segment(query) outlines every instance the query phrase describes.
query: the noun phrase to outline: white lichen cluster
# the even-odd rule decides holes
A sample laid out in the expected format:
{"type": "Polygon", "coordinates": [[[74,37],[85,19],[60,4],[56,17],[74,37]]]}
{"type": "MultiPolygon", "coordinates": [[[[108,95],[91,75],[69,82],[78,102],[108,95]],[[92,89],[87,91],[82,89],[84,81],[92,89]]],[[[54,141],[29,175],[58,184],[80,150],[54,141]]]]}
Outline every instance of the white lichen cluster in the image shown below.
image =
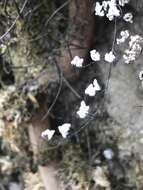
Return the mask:
{"type": "Polygon", "coordinates": [[[118,45],[125,42],[126,40],[127,38],[128,40],[129,35],[130,35],[128,30],[124,30],[120,32],[120,37],[116,39],[117,45],[118,45]]]}
{"type": "Polygon", "coordinates": [[[100,60],[100,56],[99,52],[94,49],[95,50],[91,50],[90,52],[90,56],[93,61],[99,61],[100,60]]]}
{"type": "Polygon", "coordinates": [[[118,9],[116,0],[111,0],[107,1],[103,1],[102,3],[96,2],[95,11],[95,15],[100,16],[106,16],[111,22],[114,18],[115,17],[119,17],[120,15],[120,10],[118,9]]]}
{"type": "MultiPolygon", "coordinates": [[[[120,1],[114,0],[106,0],[108,1],[103,1],[100,3],[101,2],[96,2],[95,9],[95,15],[102,17],[105,16],[111,21],[116,17],[120,17],[121,15],[121,8],[118,6],[120,6],[124,7],[128,2],[129,4],[129,0],[118,0],[120,1]]],[[[128,12],[130,13],[125,13],[124,17],[123,15],[123,20],[130,23],[133,23],[133,17],[132,13],[128,12]]]]}
{"type": "Polygon", "coordinates": [[[108,160],[112,160],[114,156],[114,153],[112,149],[110,148],[108,148],[104,150],[103,153],[104,157],[108,160]]]}
{"type": "MultiPolygon", "coordinates": [[[[88,86],[85,90],[85,94],[89,95],[90,96],[95,96],[97,91],[100,91],[101,89],[101,88],[97,80],[98,79],[94,79],[92,83],[88,85],[88,86]]],[[[78,111],[77,110],[77,115],[81,118],[83,119],[84,118],[88,115],[89,111],[89,108],[91,108],[87,105],[86,105],[85,101],[82,100],[78,111]]]]}
{"type": "Polygon", "coordinates": [[[111,50],[110,52],[105,54],[105,61],[110,62],[108,63],[112,63],[115,59],[115,56],[111,50]]]}
{"type": "Polygon", "coordinates": [[[93,82],[94,83],[89,84],[88,86],[85,90],[85,94],[89,95],[90,96],[95,96],[96,92],[101,90],[101,89],[100,85],[99,85],[97,80],[95,78],[93,82]]]}
{"type": "Polygon", "coordinates": [[[123,20],[132,24],[133,22],[133,14],[129,12],[130,13],[126,13],[123,17],[123,20]]]}
{"type": "Polygon", "coordinates": [[[47,129],[41,133],[41,137],[46,139],[51,140],[51,139],[53,136],[55,132],[55,130],[51,130],[47,129]]]}
{"type": "Polygon", "coordinates": [[[119,5],[123,7],[124,6],[129,3],[130,0],[119,0],[119,5]]]}
{"type": "MultiPolygon", "coordinates": [[[[142,37],[141,37],[138,35],[131,36],[130,35],[128,30],[125,30],[120,32],[120,37],[116,39],[117,45],[118,45],[125,42],[129,37],[130,36],[130,39],[129,45],[129,49],[126,49],[124,54],[123,57],[125,61],[125,63],[129,63],[135,60],[140,53],[142,49],[141,42],[142,44],[142,37]]],[[[120,1],[114,0],[106,0],[108,1],[96,2],[95,9],[95,15],[103,17],[104,16],[105,16],[111,21],[116,17],[122,16],[121,15],[121,8],[118,6],[125,6],[128,2],[129,4],[129,0],[118,0],[120,1]]],[[[116,58],[112,50],[111,52],[106,53],[104,57],[104,60],[107,62],[112,63],[115,59],[116,58]]],[[[128,12],[123,15],[123,20],[132,24],[133,22],[133,14],[130,12],[128,12]]],[[[100,60],[100,55],[96,50],[92,50],[90,53],[92,60],[94,60],[96,61],[100,60]]],[[[90,88],[92,87],[90,84],[90,88]]]]}
{"type": "Polygon", "coordinates": [[[71,127],[71,124],[69,123],[64,123],[66,124],[62,124],[62,125],[58,127],[59,131],[61,134],[63,138],[66,138],[68,134],[71,127]]]}
{"type": "Polygon", "coordinates": [[[77,67],[82,67],[82,65],[84,61],[84,59],[79,57],[80,56],[75,56],[71,62],[71,64],[77,67]]]}
{"type": "MultiPolygon", "coordinates": [[[[121,31],[119,36],[116,40],[117,45],[119,45],[129,39],[129,49],[126,49],[123,56],[125,63],[129,63],[135,60],[140,53],[142,49],[142,45],[143,41],[142,37],[138,35],[130,35],[129,31],[127,29],[121,31]]],[[[106,0],[108,1],[96,2],[95,9],[95,15],[101,16],[101,17],[105,16],[111,21],[116,17],[120,17],[121,15],[121,7],[125,6],[130,1],[128,0],[118,0],[120,1],[114,0],[106,0]]],[[[87,95],[91,97],[95,96],[97,92],[101,90],[101,88],[96,78],[95,80],[94,78],[93,82],[88,85],[85,90],[85,95],[87,95]]],[[[89,113],[90,106],[86,104],[87,103],[83,100],[82,100],[78,109],[76,113],[80,119],[84,119],[89,113]]],[[[69,132],[71,125],[70,123],[66,123],[58,127],[58,129],[61,134],[63,138],[66,138],[69,133],[69,132]]],[[[71,60],[70,64],[76,67],[81,68],[83,67],[84,59],[78,56],[76,56],[71,60]]],[[[110,64],[114,62],[116,58],[114,52],[113,48],[112,50],[104,54],[104,61],[110,63],[110,64]]],[[[93,62],[93,63],[101,60],[101,56],[99,52],[95,49],[90,50],[90,57],[93,62]]],[[[49,140],[52,138],[55,133],[55,130],[50,130],[48,129],[43,132],[42,133],[41,135],[44,139],[45,137],[49,140]]],[[[103,154],[105,158],[111,160],[114,155],[113,151],[111,149],[108,149],[104,150],[103,154]]],[[[128,12],[123,15],[123,20],[130,23],[133,23],[133,17],[132,13],[128,12]]],[[[143,75],[141,72],[139,75],[140,80],[143,80],[143,75]]]]}
{"type": "Polygon", "coordinates": [[[143,38],[141,36],[137,35],[132,35],[131,37],[130,35],[129,48],[125,50],[125,52],[123,56],[125,63],[129,64],[130,63],[136,60],[137,58],[140,54],[142,50],[143,42],[143,38]]]}
{"type": "Polygon", "coordinates": [[[81,118],[85,118],[87,115],[89,111],[89,106],[86,105],[85,101],[81,101],[79,109],[77,112],[77,115],[81,118]]]}
{"type": "MultiPolygon", "coordinates": [[[[65,123],[60,126],[58,126],[58,129],[63,138],[66,138],[68,134],[71,127],[71,124],[69,123],[65,123]]],[[[55,130],[46,129],[46,130],[41,133],[41,137],[47,140],[51,140],[54,134],[55,134],[55,130]]]]}
{"type": "MultiPolygon", "coordinates": [[[[82,65],[84,61],[84,59],[77,56],[75,56],[71,62],[71,64],[77,67],[83,67],[83,65],[82,65]]],[[[90,51],[90,55],[91,59],[95,62],[100,61],[101,59],[100,53],[96,50],[95,49],[90,51]]],[[[112,51],[109,52],[104,55],[104,60],[109,63],[111,63],[115,60],[115,56],[112,51]]],[[[90,85],[89,89],[90,87],[90,89],[94,87],[90,85]]],[[[121,41],[122,39],[117,40],[119,41],[119,40],[121,41]]],[[[123,38],[125,38],[124,35],[123,38]]]]}
{"type": "Polygon", "coordinates": [[[139,80],[143,81],[143,71],[142,69],[139,73],[139,80]]]}

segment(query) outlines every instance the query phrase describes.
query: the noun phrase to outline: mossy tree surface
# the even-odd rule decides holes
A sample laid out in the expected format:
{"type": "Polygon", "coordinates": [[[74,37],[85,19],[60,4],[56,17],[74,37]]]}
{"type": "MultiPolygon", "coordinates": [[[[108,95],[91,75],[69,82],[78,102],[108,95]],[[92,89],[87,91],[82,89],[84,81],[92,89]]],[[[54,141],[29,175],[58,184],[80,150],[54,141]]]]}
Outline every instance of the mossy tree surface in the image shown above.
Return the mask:
{"type": "MultiPolygon", "coordinates": [[[[132,129],[134,124],[138,129],[138,124],[141,120],[141,112],[134,112],[135,103],[141,104],[142,100],[142,93],[137,90],[138,82],[134,74],[143,66],[139,58],[136,65],[127,66],[122,64],[122,60],[119,55],[119,64],[114,66],[109,83],[109,88],[106,96],[106,91],[105,87],[108,70],[109,65],[102,62],[99,64],[92,64],[89,55],[89,51],[95,47],[107,52],[113,41],[112,34],[114,25],[107,20],[94,17],[93,8],[96,1],[82,0],[72,0],[68,1],[58,0],[32,0],[26,1],[22,0],[12,1],[9,0],[0,2],[0,98],[0,125],[1,147],[0,151],[4,157],[8,154],[9,158],[12,162],[11,172],[18,170],[25,179],[23,171],[29,172],[35,172],[39,166],[41,172],[45,174],[43,181],[47,178],[46,173],[43,172],[47,165],[52,166],[57,173],[57,177],[60,181],[60,189],[71,190],[97,190],[108,189],[142,190],[143,186],[142,181],[142,160],[140,160],[142,153],[140,143],[137,142],[142,135],[137,130],[135,135],[131,132],[130,141],[127,140],[125,135],[127,131],[132,129]],[[98,80],[103,90],[91,99],[84,94],[84,90],[95,77],[98,80]],[[79,105],[82,99],[86,100],[90,106],[90,114],[86,119],[80,120],[76,113],[79,105]],[[72,123],[72,128],[67,139],[63,139],[57,129],[57,126],[67,122],[72,123]],[[46,141],[41,138],[41,132],[47,128],[57,130],[52,141],[46,141]],[[74,68],[70,63],[72,58],[77,55],[85,59],[83,69],[74,68]],[[103,153],[106,148],[111,148],[116,155],[114,160],[109,161],[104,158],[103,153]],[[132,150],[133,140],[137,148],[138,152],[132,150]],[[129,116],[134,119],[130,122],[129,116]],[[52,109],[48,110],[54,102],[52,109]]],[[[135,15],[136,23],[135,28],[130,28],[132,32],[138,32],[142,35],[142,25],[139,21],[142,17],[142,3],[136,7],[135,2],[131,1],[130,7],[126,6],[125,10],[135,10],[139,13],[135,15]]],[[[117,29],[117,33],[126,25],[119,19],[117,29]]],[[[10,177],[8,172],[5,178],[2,174],[2,178],[8,183],[7,176],[10,177]]],[[[120,47],[117,51],[120,55],[124,47],[120,47]]]]}

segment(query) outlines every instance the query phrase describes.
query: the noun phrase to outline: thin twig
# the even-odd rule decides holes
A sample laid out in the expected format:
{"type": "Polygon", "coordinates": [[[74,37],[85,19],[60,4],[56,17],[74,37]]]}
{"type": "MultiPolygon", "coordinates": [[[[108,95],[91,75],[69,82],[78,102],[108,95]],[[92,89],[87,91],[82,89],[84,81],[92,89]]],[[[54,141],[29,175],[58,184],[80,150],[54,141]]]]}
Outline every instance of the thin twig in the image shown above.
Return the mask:
{"type": "MultiPolygon", "coordinates": [[[[16,23],[19,18],[19,15],[17,15],[17,16],[12,24],[5,33],[1,36],[0,35],[0,40],[1,40],[5,37],[6,37],[8,33],[12,30],[16,23]]],[[[25,0],[25,1],[20,11],[20,13],[22,13],[28,1],[29,0],[25,0]]]]}
{"type": "MultiPolygon", "coordinates": [[[[116,21],[116,17],[115,19],[114,30],[114,34],[112,46],[112,50],[110,51],[114,52],[114,50],[116,39],[117,27],[116,23],[117,25],[116,21]]],[[[106,86],[105,88],[107,92],[109,84],[109,83],[111,75],[112,68],[113,64],[113,62],[110,63],[110,64],[108,76],[106,86]]]]}
{"type": "Polygon", "coordinates": [[[68,88],[70,89],[77,98],[82,99],[82,98],[75,90],[67,80],[63,75],[63,79],[68,88]]]}
{"type": "Polygon", "coordinates": [[[5,37],[6,37],[8,33],[12,30],[16,23],[19,18],[19,15],[18,15],[11,26],[9,28],[1,37],[0,35],[0,40],[1,40],[5,37]]]}
{"type": "Polygon", "coordinates": [[[68,41],[66,41],[67,47],[71,61],[73,58],[70,46],[68,41]]]}
{"type": "Polygon", "coordinates": [[[56,96],[48,110],[44,116],[43,115],[42,121],[44,121],[47,117],[54,106],[60,94],[62,87],[63,75],[61,71],[59,70],[58,69],[59,75],[59,86],[56,96]]]}
{"type": "Polygon", "coordinates": [[[23,19],[23,16],[20,11],[18,4],[15,0],[13,0],[15,7],[19,16],[19,17],[23,19]]]}
{"type": "Polygon", "coordinates": [[[114,33],[112,47],[112,52],[114,52],[115,44],[116,40],[117,28],[117,19],[115,17],[114,29],[114,33]]]}
{"type": "Polygon", "coordinates": [[[90,140],[89,131],[87,127],[86,130],[85,129],[87,143],[88,151],[89,163],[91,163],[91,145],[90,140]]]}
{"type": "Polygon", "coordinates": [[[62,9],[67,5],[68,5],[69,1],[70,0],[67,1],[60,6],[60,7],[56,9],[48,19],[45,24],[45,26],[47,26],[53,17],[62,9]]]}
{"type": "Polygon", "coordinates": [[[42,5],[42,3],[39,3],[39,4],[35,6],[31,11],[31,9],[24,14],[24,18],[25,17],[31,13],[35,12],[35,10],[36,12],[38,8],[39,9],[42,5]]]}

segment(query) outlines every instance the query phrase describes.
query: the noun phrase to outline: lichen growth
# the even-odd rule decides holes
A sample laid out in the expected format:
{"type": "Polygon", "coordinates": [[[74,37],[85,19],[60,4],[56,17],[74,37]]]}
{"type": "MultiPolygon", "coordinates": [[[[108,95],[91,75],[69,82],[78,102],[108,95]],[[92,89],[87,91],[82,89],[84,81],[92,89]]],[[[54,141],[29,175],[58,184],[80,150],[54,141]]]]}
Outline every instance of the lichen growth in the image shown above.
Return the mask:
{"type": "Polygon", "coordinates": [[[74,145],[70,143],[69,143],[64,147],[63,152],[63,157],[61,162],[61,166],[59,172],[59,176],[61,180],[61,189],[65,189],[65,190],[69,189],[84,190],[88,187],[90,183],[89,176],[89,170],[87,162],[86,164],[86,159],[84,158],[84,154],[83,154],[79,145],[74,145]]]}

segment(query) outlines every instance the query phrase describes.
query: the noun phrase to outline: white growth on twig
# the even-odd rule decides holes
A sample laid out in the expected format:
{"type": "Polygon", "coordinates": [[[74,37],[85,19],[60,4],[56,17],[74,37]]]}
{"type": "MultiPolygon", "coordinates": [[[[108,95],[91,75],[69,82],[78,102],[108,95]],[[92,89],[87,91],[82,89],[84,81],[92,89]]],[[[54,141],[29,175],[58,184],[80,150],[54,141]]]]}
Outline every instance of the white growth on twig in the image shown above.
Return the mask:
{"type": "Polygon", "coordinates": [[[89,84],[89,85],[85,90],[85,94],[89,95],[90,96],[95,96],[96,92],[96,91],[100,91],[101,89],[101,88],[96,79],[94,79],[93,83],[89,84]]]}
{"type": "Polygon", "coordinates": [[[53,136],[55,132],[55,130],[51,130],[47,129],[41,133],[41,137],[44,138],[48,139],[47,138],[49,139],[47,140],[51,140],[51,139],[53,136]]]}
{"type": "Polygon", "coordinates": [[[100,60],[100,56],[99,52],[98,52],[95,50],[91,50],[90,52],[90,56],[93,61],[99,61],[100,60]]]}
{"type": "Polygon", "coordinates": [[[129,47],[129,49],[126,49],[124,54],[123,57],[125,61],[125,63],[129,64],[131,62],[135,61],[136,59],[140,54],[142,50],[143,42],[143,38],[141,36],[137,35],[132,35],[134,36],[130,36],[129,47]]]}
{"type": "Polygon", "coordinates": [[[90,96],[95,96],[96,92],[94,87],[93,84],[89,84],[89,85],[85,90],[85,94],[89,95],[90,96]]]}
{"type": "Polygon", "coordinates": [[[125,4],[129,3],[130,0],[119,0],[119,5],[123,7],[124,5],[125,7],[125,4]]]}
{"type": "Polygon", "coordinates": [[[104,1],[100,4],[99,2],[96,2],[95,11],[95,15],[102,16],[106,16],[111,22],[114,18],[115,17],[119,17],[120,15],[120,11],[117,7],[117,3],[116,0],[107,0],[109,1],[104,1]]]}
{"type": "Polygon", "coordinates": [[[59,131],[64,139],[65,138],[66,138],[68,134],[70,127],[71,129],[71,124],[69,123],[64,123],[66,124],[62,124],[62,125],[58,127],[59,131]]]}
{"type": "Polygon", "coordinates": [[[95,15],[101,16],[101,17],[105,15],[104,10],[102,4],[101,6],[99,2],[96,2],[95,11],[95,15]]]}
{"type": "Polygon", "coordinates": [[[115,59],[115,56],[111,50],[110,52],[105,54],[105,61],[110,62],[108,63],[112,63],[115,59]]]}
{"type": "Polygon", "coordinates": [[[108,10],[106,15],[107,17],[110,21],[114,19],[114,17],[119,17],[120,15],[120,11],[117,7],[117,5],[116,0],[112,0],[108,2],[109,9],[108,10]]]}
{"type": "Polygon", "coordinates": [[[123,16],[123,20],[130,23],[133,23],[133,17],[132,13],[127,13],[123,16]]]}
{"type": "Polygon", "coordinates": [[[112,149],[108,148],[109,149],[105,149],[103,152],[104,157],[108,160],[109,160],[113,159],[114,155],[114,153],[112,149]]]}
{"type": "Polygon", "coordinates": [[[101,89],[101,88],[98,83],[96,78],[95,80],[94,78],[93,84],[95,88],[96,91],[100,91],[101,89]]]}
{"type": "Polygon", "coordinates": [[[79,57],[80,56],[75,56],[71,62],[71,64],[77,67],[82,67],[82,66],[84,59],[79,57]]]}
{"type": "Polygon", "coordinates": [[[81,101],[80,107],[78,111],[77,112],[78,116],[81,118],[85,118],[88,113],[89,109],[89,106],[86,105],[84,101],[81,101]]]}
{"type": "Polygon", "coordinates": [[[125,31],[121,31],[120,34],[120,38],[117,38],[116,40],[118,45],[125,42],[125,41],[129,36],[130,35],[128,30],[123,30],[125,31]]]}
{"type": "Polygon", "coordinates": [[[142,69],[139,73],[139,78],[142,82],[143,80],[143,71],[142,69]]]}

